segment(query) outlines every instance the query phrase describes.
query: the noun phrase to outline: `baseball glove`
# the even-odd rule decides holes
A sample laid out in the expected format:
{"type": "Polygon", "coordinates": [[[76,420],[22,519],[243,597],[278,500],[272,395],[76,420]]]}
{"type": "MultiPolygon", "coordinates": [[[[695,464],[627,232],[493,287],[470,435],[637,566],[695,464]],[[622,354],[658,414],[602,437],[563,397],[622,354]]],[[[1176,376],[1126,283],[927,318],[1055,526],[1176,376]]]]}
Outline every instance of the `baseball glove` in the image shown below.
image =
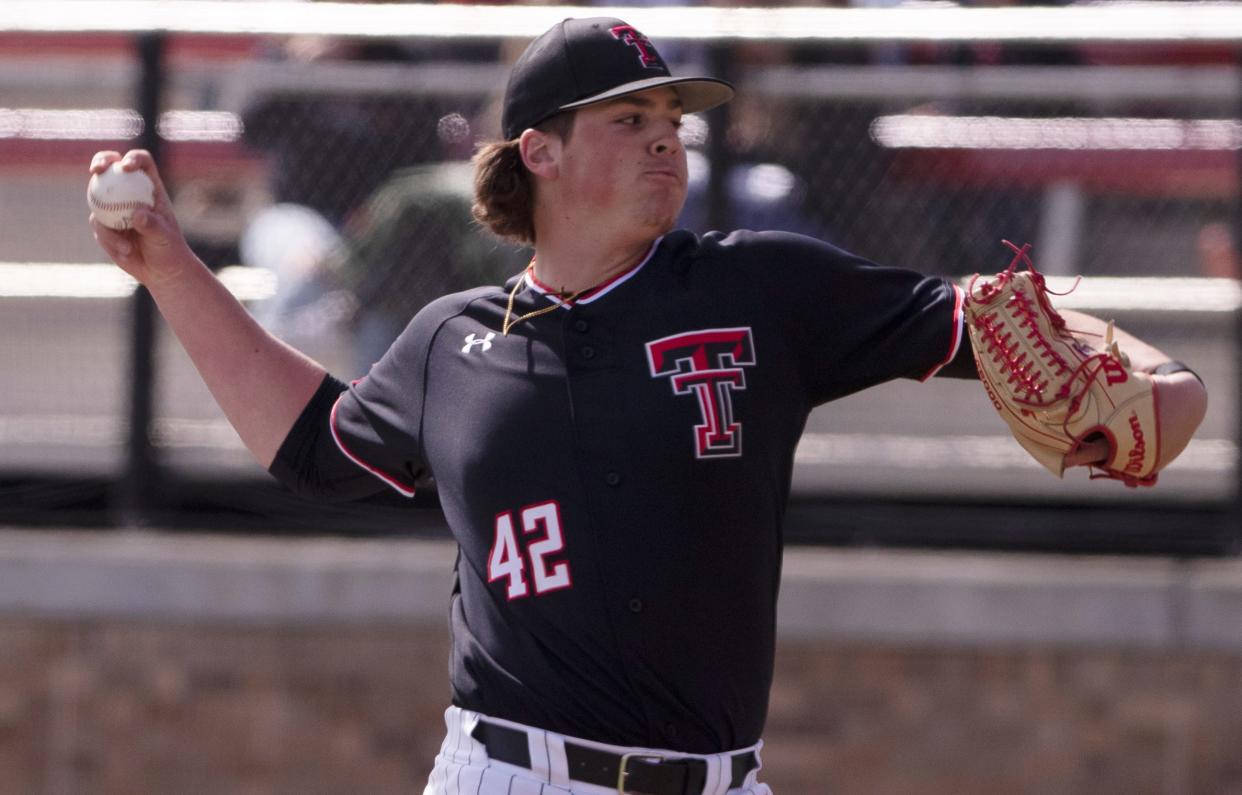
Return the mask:
{"type": "Polygon", "coordinates": [[[1111,448],[1106,460],[1092,466],[1091,477],[1118,478],[1130,486],[1154,486],[1160,439],[1156,408],[1157,394],[1151,375],[1132,371],[1128,360],[1113,339],[1111,322],[1099,348],[1074,335],[1050,303],[1044,277],[1034,267],[1028,255],[1029,244],[1022,247],[1003,241],[1015,254],[1008,268],[992,278],[972,277],[967,288],[965,315],[978,372],[992,403],[1019,442],[1039,463],[1060,478],[1064,473],[1066,456],[1087,442],[1103,437],[1111,448]],[[1016,269],[1024,262],[1028,270],[1016,269]]]}

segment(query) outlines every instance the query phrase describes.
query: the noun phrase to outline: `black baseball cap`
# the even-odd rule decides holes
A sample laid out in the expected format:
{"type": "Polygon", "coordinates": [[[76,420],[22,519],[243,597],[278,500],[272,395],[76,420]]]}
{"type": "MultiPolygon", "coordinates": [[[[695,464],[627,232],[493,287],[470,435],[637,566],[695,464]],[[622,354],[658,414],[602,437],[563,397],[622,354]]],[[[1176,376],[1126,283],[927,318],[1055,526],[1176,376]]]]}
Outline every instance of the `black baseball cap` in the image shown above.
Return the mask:
{"type": "Polygon", "coordinates": [[[673,77],[650,40],[619,18],[599,18],[565,19],[533,41],[515,63],[508,82],[502,113],[502,132],[506,140],[516,139],[526,129],[534,126],[559,112],[662,86],[669,86],[677,92],[686,114],[716,107],[732,98],[735,89],[725,81],[707,77],[673,77]]]}

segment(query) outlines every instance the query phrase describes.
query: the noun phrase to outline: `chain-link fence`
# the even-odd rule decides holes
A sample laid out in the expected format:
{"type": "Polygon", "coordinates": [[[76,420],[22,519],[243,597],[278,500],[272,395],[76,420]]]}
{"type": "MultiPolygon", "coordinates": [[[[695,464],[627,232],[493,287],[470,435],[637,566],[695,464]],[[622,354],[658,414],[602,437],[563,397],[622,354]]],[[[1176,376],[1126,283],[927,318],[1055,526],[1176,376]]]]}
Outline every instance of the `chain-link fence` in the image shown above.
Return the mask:
{"type": "MultiPolygon", "coordinates": [[[[822,536],[881,539],[892,524],[915,540],[989,542],[967,527],[970,505],[1055,506],[1179,520],[1216,542],[1232,532],[1236,471],[1237,174],[1239,81],[1232,44],[1110,43],[1087,39],[1031,44],[1004,37],[975,39],[715,36],[688,23],[681,38],[649,32],[673,64],[713,71],[739,84],[734,103],[685,125],[693,181],[682,223],[691,228],[776,228],[816,235],[879,262],[958,276],[1005,266],[1001,238],[1034,242],[1036,262],[1052,275],[1084,274],[1084,286],[1063,301],[1109,317],[1195,367],[1210,385],[1213,405],[1199,437],[1154,489],[1137,493],[1080,477],[1052,480],[1013,443],[974,383],[894,384],[823,407],[813,415],[796,461],[795,500],[836,507],[831,523],[812,510],[804,527],[833,527],[822,536]],[[912,510],[940,506],[925,533],[912,510]]],[[[399,16],[385,35],[351,36],[347,15],[335,34],[19,31],[0,34],[0,378],[0,516],[36,522],[74,507],[106,517],[116,483],[143,478],[136,515],[202,509],[271,527],[326,517],[265,482],[170,335],[156,333],[148,433],[150,465],[136,474],[128,426],[136,420],[133,350],[148,343],[133,325],[133,286],[102,260],[85,224],[85,165],[95,149],[132,147],[145,127],[134,97],[144,78],[158,81],[160,156],[182,227],[198,252],[270,328],[348,379],[365,371],[418,308],[437,295],[514,274],[529,255],[479,232],[470,221],[470,152],[494,134],[507,65],[526,42],[469,28],[431,38],[399,16]],[[134,42],[158,49],[158,75],[142,67],[134,42]]],[[[404,529],[412,520],[385,507],[326,515],[345,531],[371,515],[370,529],[404,529]]],[[[1065,539],[1039,518],[1030,538],[1065,539]]],[[[1126,548],[1126,539],[1110,530],[1100,545],[1126,548]]],[[[520,9],[539,30],[539,9],[520,9]]]]}

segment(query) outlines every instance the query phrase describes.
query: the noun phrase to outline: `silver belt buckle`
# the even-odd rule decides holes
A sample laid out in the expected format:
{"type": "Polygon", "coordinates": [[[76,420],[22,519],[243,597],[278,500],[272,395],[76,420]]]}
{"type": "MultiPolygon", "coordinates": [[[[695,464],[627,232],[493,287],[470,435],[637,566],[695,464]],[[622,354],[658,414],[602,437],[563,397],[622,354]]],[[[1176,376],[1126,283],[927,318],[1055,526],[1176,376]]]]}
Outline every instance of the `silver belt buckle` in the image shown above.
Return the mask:
{"type": "Polygon", "coordinates": [[[619,795],[626,795],[627,792],[625,788],[626,778],[629,774],[627,768],[629,761],[635,758],[654,761],[658,763],[664,761],[665,757],[661,755],[647,752],[638,752],[634,753],[627,753],[622,755],[617,780],[616,788],[619,795]]]}

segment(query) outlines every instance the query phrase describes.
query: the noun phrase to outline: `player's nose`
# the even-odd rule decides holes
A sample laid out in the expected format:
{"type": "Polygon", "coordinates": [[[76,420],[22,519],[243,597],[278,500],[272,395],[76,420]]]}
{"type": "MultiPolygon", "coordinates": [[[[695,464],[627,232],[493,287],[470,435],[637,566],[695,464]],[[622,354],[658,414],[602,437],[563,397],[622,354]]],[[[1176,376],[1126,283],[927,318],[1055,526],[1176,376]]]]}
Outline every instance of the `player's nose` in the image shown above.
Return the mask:
{"type": "Polygon", "coordinates": [[[667,125],[663,125],[660,135],[652,140],[649,148],[651,153],[655,155],[665,155],[674,154],[678,152],[681,146],[681,141],[679,136],[677,127],[671,123],[667,125]]]}

